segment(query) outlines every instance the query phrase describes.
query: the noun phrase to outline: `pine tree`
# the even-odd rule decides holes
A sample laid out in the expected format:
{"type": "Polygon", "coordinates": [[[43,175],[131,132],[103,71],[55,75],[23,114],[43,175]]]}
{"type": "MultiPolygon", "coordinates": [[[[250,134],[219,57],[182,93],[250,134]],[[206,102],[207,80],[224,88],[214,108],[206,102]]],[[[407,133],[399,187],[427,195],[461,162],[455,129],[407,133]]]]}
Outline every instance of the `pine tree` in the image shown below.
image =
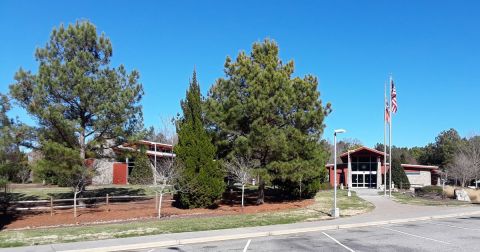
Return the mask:
{"type": "MultiPolygon", "coordinates": [[[[15,75],[16,83],[10,86],[10,92],[12,96],[38,123],[37,134],[42,143],[56,143],[56,147],[68,148],[67,152],[78,153],[81,166],[85,167],[85,159],[89,157],[96,157],[104,155],[106,150],[129,140],[143,128],[141,107],[139,103],[143,94],[143,89],[139,79],[139,74],[136,70],[128,73],[124,66],[111,67],[110,64],[113,53],[111,40],[103,34],[98,34],[96,28],[92,23],[81,21],[67,27],[61,26],[53,29],[50,39],[44,47],[36,48],[35,59],[39,64],[38,69],[34,73],[20,69],[15,75]]],[[[42,152],[50,151],[51,146],[42,146],[42,152]]],[[[75,181],[71,186],[76,186],[79,181],[75,181]]],[[[54,158],[50,164],[55,165],[54,158]]],[[[85,187],[81,184],[80,191],[85,187]]],[[[56,166],[59,170],[64,168],[56,166]]],[[[57,174],[64,173],[60,170],[57,174]]]]}
{"type": "Polygon", "coordinates": [[[196,76],[195,70],[189,87],[186,93],[186,99],[181,101],[183,116],[177,121],[178,143],[175,147],[176,158],[182,164],[183,168],[180,173],[180,177],[178,183],[179,190],[176,196],[176,202],[179,207],[185,208],[208,207],[214,205],[216,200],[220,199],[225,188],[224,179],[224,173],[219,165],[214,159],[216,150],[211,141],[211,137],[206,132],[203,121],[202,104],[200,89],[196,76]]]}
{"type": "Polygon", "coordinates": [[[206,113],[208,121],[208,128],[214,137],[214,141],[218,150],[217,154],[219,158],[229,159],[239,154],[247,155],[259,160],[260,165],[257,170],[257,174],[260,178],[259,187],[258,203],[263,203],[263,190],[266,183],[271,183],[283,191],[283,195],[297,197],[312,197],[319,188],[319,184],[326,174],[324,165],[327,155],[320,144],[320,140],[324,127],[324,118],[330,111],[330,103],[323,107],[318,89],[318,81],[315,76],[293,77],[294,67],[293,60],[283,63],[279,56],[279,47],[274,41],[266,40],[262,43],[254,43],[250,56],[242,51],[233,62],[231,58],[226,59],[225,68],[226,78],[220,78],[211,89],[206,104],[206,113]]]}

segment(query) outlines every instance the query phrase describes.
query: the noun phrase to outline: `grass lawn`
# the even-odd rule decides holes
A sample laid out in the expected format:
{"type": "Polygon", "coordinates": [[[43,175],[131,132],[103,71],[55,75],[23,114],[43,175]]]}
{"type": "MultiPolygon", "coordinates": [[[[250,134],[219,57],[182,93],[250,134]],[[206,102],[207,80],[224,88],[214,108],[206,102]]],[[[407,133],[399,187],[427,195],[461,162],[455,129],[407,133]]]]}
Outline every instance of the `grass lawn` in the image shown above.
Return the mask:
{"type": "MultiPolygon", "coordinates": [[[[287,211],[252,214],[243,214],[213,217],[190,218],[165,219],[157,221],[143,221],[127,223],[86,226],[38,229],[15,231],[0,231],[0,247],[8,247],[57,243],[125,237],[183,232],[258,226],[278,224],[284,224],[297,222],[330,219],[329,213],[333,203],[333,190],[319,192],[315,198],[315,203],[305,208],[287,211]]],[[[361,199],[352,192],[352,197],[348,198],[345,191],[340,190],[338,193],[338,206],[341,210],[342,216],[349,216],[367,212],[375,208],[372,204],[361,199]]]]}
{"type": "MultiPolygon", "coordinates": [[[[419,197],[413,197],[407,194],[405,194],[398,192],[392,192],[392,194],[394,201],[404,204],[422,205],[429,206],[451,206],[468,205],[472,204],[469,202],[465,202],[452,199],[434,199],[419,197]]],[[[383,192],[378,193],[382,195],[383,195],[383,192]]]]}

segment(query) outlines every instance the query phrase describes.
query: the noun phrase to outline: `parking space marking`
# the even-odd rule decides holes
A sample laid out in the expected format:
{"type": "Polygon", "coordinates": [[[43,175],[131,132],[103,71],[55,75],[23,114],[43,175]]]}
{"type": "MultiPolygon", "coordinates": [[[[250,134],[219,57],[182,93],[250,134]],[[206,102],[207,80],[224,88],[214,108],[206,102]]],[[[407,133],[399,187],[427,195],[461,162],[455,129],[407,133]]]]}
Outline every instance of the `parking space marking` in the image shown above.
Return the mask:
{"type": "Polygon", "coordinates": [[[248,248],[249,244],[250,246],[251,240],[250,238],[247,242],[247,243],[244,248],[243,251],[244,252],[246,252],[248,248]]]}
{"type": "Polygon", "coordinates": [[[438,242],[443,244],[452,245],[451,243],[434,239],[432,238],[422,236],[409,233],[393,229],[385,227],[379,227],[383,229],[392,231],[400,233],[406,235],[414,237],[428,240],[438,242]]]}
{"type": "Polygon", "coordinates": [[[455,228],[460,229],[475,231],[480,231],[480,229],[470,228],[458,226],[446,224],[435,222],[429,222],[430,224],[443,226],[455,228]]]}
{"type": "Polygon", "coordinates": [[[324,232],[322,232],[323,234],[332,240],[346,249],[351,252],[355,252],[354,250],[341,243],[337,240],[331,236],[324,232]]]}

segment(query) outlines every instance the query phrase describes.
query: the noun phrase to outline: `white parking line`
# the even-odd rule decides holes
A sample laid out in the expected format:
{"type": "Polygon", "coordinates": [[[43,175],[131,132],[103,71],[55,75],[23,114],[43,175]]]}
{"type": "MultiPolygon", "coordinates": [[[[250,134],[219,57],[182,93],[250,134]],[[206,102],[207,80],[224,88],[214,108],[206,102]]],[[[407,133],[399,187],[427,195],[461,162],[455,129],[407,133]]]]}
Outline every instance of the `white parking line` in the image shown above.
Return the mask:
{"type": "Polygon", "coordinates": [[[250,246],[251,240],[250,238],[247,242],[247,243],[244,248],[243,251],[244,252],[246,252],[248,248],[249,244],[250,246]]]}
{"type": "Polygon", "coordinates": [[[408,233],[401,231],[389,228],[384,227],[380,227],[380,228],[396,232],[406,235],[414,237],[428,240],[438,242],[443,244],[452,245],[454,245],[448,242],[442,241],[427,237],[417,235],[408,233]]]}
{"type": "Polygon", "coordinates": [[[351,252],[355,252],[355,251],[345,245],[341,243],[337,240],[326,233],[324,232],[322,232],[323,234],[329,238],[334,241],[338,244],[340,245],[346,249],[351,252]]]}
{"type": "Polygon", "coordinates": [[[449,227],[460,229],[469,230],[476,231],[480,231],[480,229],[472,228],[470,228],[458,226],[446,224],[435,222],[427,222],[434,225],[437,225],[449,227]]]}

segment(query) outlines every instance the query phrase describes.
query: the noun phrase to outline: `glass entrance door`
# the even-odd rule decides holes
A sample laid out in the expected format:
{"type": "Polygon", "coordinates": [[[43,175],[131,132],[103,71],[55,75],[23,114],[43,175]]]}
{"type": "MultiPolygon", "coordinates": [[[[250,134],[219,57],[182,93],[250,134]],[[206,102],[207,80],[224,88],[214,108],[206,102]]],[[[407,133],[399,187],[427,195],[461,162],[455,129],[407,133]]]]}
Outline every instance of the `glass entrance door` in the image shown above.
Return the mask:
{"type": "Polygon", "coordinates": [[[352,172],[352,187],[361,188],[376,188],[377,175],[376,172],[352,172]]]}

